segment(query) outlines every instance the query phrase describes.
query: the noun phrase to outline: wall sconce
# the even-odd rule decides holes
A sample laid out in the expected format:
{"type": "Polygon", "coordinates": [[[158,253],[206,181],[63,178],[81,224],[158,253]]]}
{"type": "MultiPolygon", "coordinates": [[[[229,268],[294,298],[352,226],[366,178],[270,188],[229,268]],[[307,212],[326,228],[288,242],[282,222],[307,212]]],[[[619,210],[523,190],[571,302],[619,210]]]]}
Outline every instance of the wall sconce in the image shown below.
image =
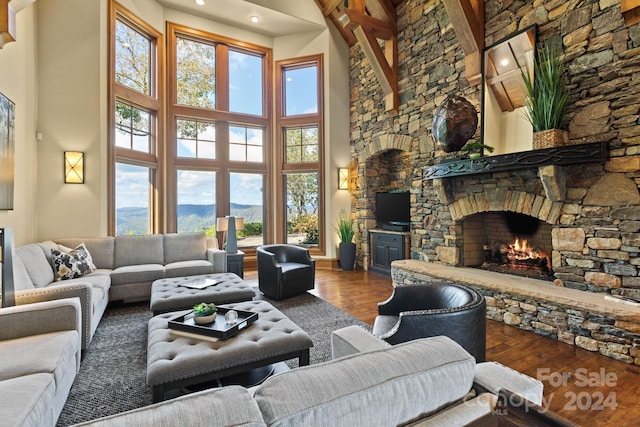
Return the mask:
{"type": "Polygon", "coordinates": [[[348,190],[349,188],[349,169],[347,168],[339,168],[338,171],[338,188],[342,190],[348,190]]]}
{"type": "Polygon", "coordinates": [[[217,232],[226,232],[226,242],[225,249],[228,254],[233,254],[238,252],[237,243],[237,239],[236,230],[240,230],[244,229],[244,219],[239,217],[228,216],[224,217],[217,218],[216,229],[217,232]]]}
{"type": "Polygon", "coordinates": [[[80,184],[84,183],[84,152],[68,151],[64,151],[64,183],[71,183],[80,184]]]}

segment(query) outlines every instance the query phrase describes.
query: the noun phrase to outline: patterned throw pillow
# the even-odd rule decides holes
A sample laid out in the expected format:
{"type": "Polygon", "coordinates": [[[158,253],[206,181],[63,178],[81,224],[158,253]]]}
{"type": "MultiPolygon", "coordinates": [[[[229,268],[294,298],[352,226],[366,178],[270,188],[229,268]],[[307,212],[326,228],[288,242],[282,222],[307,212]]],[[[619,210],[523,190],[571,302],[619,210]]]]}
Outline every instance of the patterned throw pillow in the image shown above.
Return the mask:
{"type": "Polygon", "coordinates": [[[58,246],[58,250],[65,253],[69,253],[73,251],[74,250],[79,250],[84,251],[88,261],[91,269],[94,271],[98,269],[93,262],[91,255],[86,247],[84,243],[81,243],[73,249],[60,244],[56,245],[58,246]]]}
{"type": "Polygon", "coordinates": [[[92,268],[87,256],[87,251],[80,249],[75,249],[67,253],[52,248],[52,258],[54,266],[55,280],[58,281],[83,277],[83,276],[92,272],[92,268]]]}

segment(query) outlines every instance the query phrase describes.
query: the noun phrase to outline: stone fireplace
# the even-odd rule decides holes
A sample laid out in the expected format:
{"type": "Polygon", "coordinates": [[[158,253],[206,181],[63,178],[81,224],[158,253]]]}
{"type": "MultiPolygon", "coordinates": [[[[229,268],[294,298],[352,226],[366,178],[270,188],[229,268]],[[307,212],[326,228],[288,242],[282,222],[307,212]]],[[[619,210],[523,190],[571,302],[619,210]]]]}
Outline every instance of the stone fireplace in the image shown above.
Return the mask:
{"type": "MultiPolygon", "coordinates": [[[[473,285],[487,297],[489,318],[640,366],[640,307],[610,299],[617,295],[640,299],[640,100],[639,94],[640,36],[639,26],[626,27],[618,2],[503,2],[491,0],[485,2],[485,47],[535,22],[542,39],[556,34],[562,37],[567,58],[567,78],[570,85],[569,106],[565,115],[570,137],[568,151],[577,152],[590,144],[606,144],[606,158],[569,164],[554,163],[556,158],[546,164],[532,164],[539,153],[531,152],[531,158],[518,159],[519,169],[491,170],[490,161],[462,165],[474,171],[470,174],[445,177],[424,173],[435,165],[445,168],[452,155],[436,147],[431,134],[434,112],[448,95],[463,96],[481,111],[482,86],[467,79],[467,60],[442,2],[405,1],[398,8],[398,68],[399,110],[386,112],[384,99],[371,67],[358,46],[350,48],[351,112],[350,124],[352,159],[357,165],[357,183],[352,190],[352,210],[357,223],[358,264],[365,269],[369,266],[368,230],[376,226],[371,186],[378,177],[372,158],[388,150],[401,150],[406,161],[403,166],[411,193],[411,259],[393,263],[392,274],[394,286],[432,280],[451,280],[473,285]],[[535,246],[550,247],[554,283],[474,268],[500,226],[491,223],[505,212],[534,218],[546,237],[536,239],[535,246]],[[470,231],[478,228],[478,221],[483,223],[481,243],[469,238],[470,231]]],[[[480,130],[472,139],[482,141],[480,130]]],[[[461,165],[452,161],[451,170],[461,165]]]]}
{"type": "Polygon", "coordinates": [[[522,214],[506,211],[501,212],[488,212],[476,214],[469,216],[462,221],[463,239],[463,250],[462,265],[472,267],[479,267],[494,271],[522,276],[551,280],[553,272],[551,262],[552,245],[551,230],[551,225],[534,217],[522,214]]]}

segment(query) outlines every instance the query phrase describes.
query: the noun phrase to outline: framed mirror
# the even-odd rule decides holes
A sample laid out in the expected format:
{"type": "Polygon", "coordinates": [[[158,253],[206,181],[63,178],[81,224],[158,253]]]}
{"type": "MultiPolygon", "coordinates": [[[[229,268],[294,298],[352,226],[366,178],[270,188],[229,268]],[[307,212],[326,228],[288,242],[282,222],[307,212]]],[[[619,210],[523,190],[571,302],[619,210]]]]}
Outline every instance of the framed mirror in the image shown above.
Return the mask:
{"type": "Polygon", "coordinates": [[[485,49],[483,59],[482,128],[482,143],[494,148],[493,152],[484,151],[484,155],[498,155],[531,150],[533,129],[526,117],[526,106],[527,92],[523,81],[520,67],[526,67],[528,73],[533,76],[533,61],[535,50],[537,30],[535,25],[510,36],[485,49]]]}

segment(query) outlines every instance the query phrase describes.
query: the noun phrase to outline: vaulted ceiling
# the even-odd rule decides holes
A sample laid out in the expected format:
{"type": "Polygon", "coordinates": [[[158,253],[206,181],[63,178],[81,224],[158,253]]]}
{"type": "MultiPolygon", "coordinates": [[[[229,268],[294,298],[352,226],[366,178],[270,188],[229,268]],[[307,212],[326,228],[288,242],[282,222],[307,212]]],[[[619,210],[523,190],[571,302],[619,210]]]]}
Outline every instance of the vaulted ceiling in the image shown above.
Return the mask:
{"type": "MultiPolygon", "coordinates": [[[[384,94],[386,110],[397,110],[398,106],[397,21],[396,9],[405,0],[315,0],[324,15],[332,21],[350,46],[358,44],[369,62],[384,94]]],[[[474,84],[479,83],[481,75],[481,54],[484,47],[484,0],[443,0],[449,17],[465,55],[467,78],[474,84]]]]}

